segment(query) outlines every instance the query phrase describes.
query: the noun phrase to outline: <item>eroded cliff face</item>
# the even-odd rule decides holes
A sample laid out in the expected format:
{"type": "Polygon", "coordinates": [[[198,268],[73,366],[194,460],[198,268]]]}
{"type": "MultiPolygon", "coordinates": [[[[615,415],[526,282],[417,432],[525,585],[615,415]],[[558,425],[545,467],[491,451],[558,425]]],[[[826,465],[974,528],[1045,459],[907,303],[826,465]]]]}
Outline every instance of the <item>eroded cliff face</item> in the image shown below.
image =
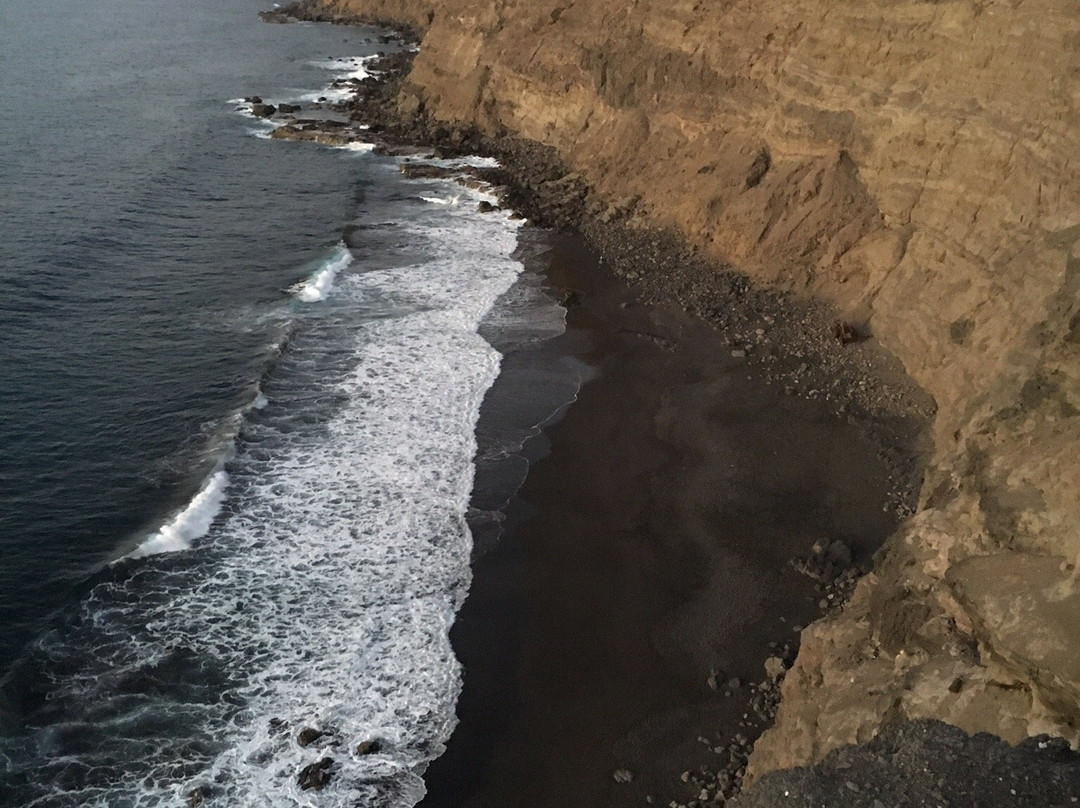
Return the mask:
{"type": "Polygon", "coordinates": [[[552,146],[591,186],[639,221],[675,227],[694,243],[760,281],[827,298],[891,349],[938,404],[934,451],[919,511],[890,542],[844,612],[807,628],[798,660],[786,679],[777,727],[758,741],[752,771],[813,762],[841,744],[870,739],[889,716],[937,717],[970,731],[987,730],[1012,741],[1042,731],[1080,739],[1080,161],[1080,16],[1068,0],[903,1],[625,0],[324,0],[326,12],[403,20],[427,31],[399,104],[443,120],[522,135],[552,146]]]}

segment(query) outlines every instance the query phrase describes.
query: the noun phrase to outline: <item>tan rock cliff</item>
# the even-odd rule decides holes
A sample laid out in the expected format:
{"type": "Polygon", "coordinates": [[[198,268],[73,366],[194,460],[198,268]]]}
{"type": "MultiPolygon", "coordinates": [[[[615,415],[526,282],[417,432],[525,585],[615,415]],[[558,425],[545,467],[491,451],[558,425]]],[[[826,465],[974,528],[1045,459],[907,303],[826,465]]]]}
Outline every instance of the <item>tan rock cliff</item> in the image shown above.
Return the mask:
{"type": "Polygon", "coordinates": [[[845,611],[806,629],[799,659],[787,677],[777,727],[760,740],[752,764],[755,771],[815,761],[840,744],[870,738],[887,716],[933,717],[1014,740],[1044,730],[1078,741],[1080,724],[1080,160],[1080,15],[1069,0],[880,0],[763,2],[759,0],[486,0],[324,0],[328,11],[397,19],[428,29],[401,105],[492,131],[508,131],[554,146],[572,168],[616,204],[636,201],[635,218],[680,229],[691,241],[763,282],[824,297],[871,330],[936,400],[935,448],[919,511],[891,541],[845,611]]]}

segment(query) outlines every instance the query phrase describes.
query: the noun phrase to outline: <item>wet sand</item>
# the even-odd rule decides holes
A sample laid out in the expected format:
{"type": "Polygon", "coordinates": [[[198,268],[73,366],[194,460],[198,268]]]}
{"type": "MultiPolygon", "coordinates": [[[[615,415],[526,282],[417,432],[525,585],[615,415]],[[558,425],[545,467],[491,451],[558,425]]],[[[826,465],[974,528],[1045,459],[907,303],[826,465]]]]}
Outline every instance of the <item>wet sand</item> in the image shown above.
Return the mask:
{"type": "Polygon", "coordinates": [[[853,549],[856,563],[865,562],[896,525],[896,516],[883,506],[890,494],[889,470],[858,428],[834,416],[824,404],[785,394],[758,366],[736,356],[722,334],[677,307],[637,305],[629,291],[574,237],[555,238],[548,278],[553,286],[577,291],[560,349],[580,355],[598,370],[561,421],[525,448],[537,458],[518,499],[507,509],[510,529],[497,546],[476,555],[472,590],[451,635],[465,669],[465,688],[458,707],[460,723],[444,756],[428,769],[425,808],[565,808],[657,804],[695,799],[700,788],[679,780],[685,770],[723,768],[727,745],[739,734],[751,740],[761,730],[748,706],[751,690],[745,683],[729,691],[728,680],[760,681],[766,659],[797,639],[796,629],[818,616],[820,593],[789,561],[807,555],[815,541],[842,539],[853,549]],[[613,777],[618,769],[631,773],[629,783],[613,777]]]}

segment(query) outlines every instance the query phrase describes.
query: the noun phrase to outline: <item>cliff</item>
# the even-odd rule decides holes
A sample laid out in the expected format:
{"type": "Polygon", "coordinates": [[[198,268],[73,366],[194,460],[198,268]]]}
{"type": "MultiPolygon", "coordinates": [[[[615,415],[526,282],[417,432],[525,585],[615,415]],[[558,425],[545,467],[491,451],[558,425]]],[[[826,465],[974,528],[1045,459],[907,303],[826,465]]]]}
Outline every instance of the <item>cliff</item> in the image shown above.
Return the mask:
{"type": "Polygon", "coordinates": [[[767,284],[826,299],[892,351],[937,404],[933,452],[918,511],[890,541],[844,611],[805,630],[798,660],[786,677],[777,725],[756,744],[752,772],[818,761],[841,744],[869,740],[888,717],[938,718],[969,731],[987,730],[1013,742],[1043,731],[1080,741],[1080,192],[1080,18],[1067,0],[854,0],[849,3],[662,0],[441,0],[324,0],[324,15],[402,20],[427,32],[398,104],[448,122],[516,134],[550,145],[608,204],[641,222],[675,228],[703,250],[767,284]]]}

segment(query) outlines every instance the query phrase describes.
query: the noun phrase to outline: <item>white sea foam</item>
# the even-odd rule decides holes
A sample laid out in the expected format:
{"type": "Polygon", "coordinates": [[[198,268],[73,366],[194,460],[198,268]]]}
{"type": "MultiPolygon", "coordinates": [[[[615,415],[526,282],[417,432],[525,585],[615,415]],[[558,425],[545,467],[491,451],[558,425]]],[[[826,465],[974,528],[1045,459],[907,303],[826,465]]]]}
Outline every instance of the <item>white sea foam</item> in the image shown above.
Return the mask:
{"type": "Polygon", "coordinates": [[[353,258],[346,245],[339,245],[329,257],[320,262],[314,272],[305,280],[295,285],[291,290],[298,299],[304,302],[316,302],[324,300],[332,288],[335,278],[340,271],[352,263],[353,258]]]}
{"type": "MultiPolygon", "coordinates": [[[[373,75],[367,68],[367,64],[380,57],[376,54],[367,56],[345,57],[314,61],[309,64],[335,73],[334,79],[340,82],[347,82],[351,80],[362,80],[373,75]]],[[[308,102],[317,102],[321,100],[332,103],[338,103],[350,99],[354,93],[354,88],[348,84],[330,84],[319,90],[302,93],[296,100],[308,102]]]]}
{"type": "Polygon", "coordinates": [[[375,144],[355,141],[336,147],[343,150],[362,153],[367,153],[373,151],[375,147],[375,144]]]}
{"type": "Polygon", "coordinates": [[[453,206],[459,203],[461,197],[460,193],[445,197],[439,197],[421,196],[420,198],[424,201],[432,204],[453,206]]]}
{"type": "Polygon", "coordinates": [[[209,530],[214,519],[220,511],[224,500],[228,483],[228,476],[224,470],[218,470],[208,478],[200,490],[186,506],[156,532],[145,540],[125,558],[135,559],[161,553],[174,552],[190,549],[192,542],[206,534],[209,530]]]}
{"type": "Polygon", "coordinates": [[[501,165],[496,158],[471,155],[449,158],[430,158],[422,160],[424,163],[452,169],[455,168],[497,168],[501,165]]]}
{"type": "Polygon", "coordinates": [[[335,72],[338,78],[362,80],[373,75],[367,68],[370,63],[380,57],[377,55],[370,55],[366,56],[354,56],[312,61],[311,65],[335,72]]]}
{"type": "Polygon", "coordinates": [[[313,805],[314,797],[296,787],[296,771],[330,753],[335,758],[335,777],[318,798],[318,805],[345,806],[369,799],[410,806],[423,794],[419,772],[440,749],[452,729],[461,673],[448,641],[449,626],[468,589],[471,541],[464,519],[472,486],[475,427],[484,394],[498,373],[499,355],[476,332],[484,316],[521,270],[509,256],[516,243],[516,224],[503,217],[478,215],[474,205],[435,211],[424,221],[402,224],[403,231],[436,251],[421,264],[370,269],[347,279],[334,300],[397,299],[408,313],[366,322],[355,337],[356,367],[332,387],[347,402],[323,428],[307,434],[269,423],[252,431],[252,445],[278,444],[265,462],[246,454],[237,467],[252,482],[221,532],[232,548],[216,580],[244,601],[246,617],[237,617],[231,601],[216,598],[185,611],[204,613],[210,626],[243,625],[256,659],[239,691],[248,709],[229,729],[230,744],[212,763],[205,782],[224,783],[228,803],[255,806],[313,805]],[[332,730],[336,746],[300,747],[293,739],[303,725],[332,730]],[[387,754],[368,756],[352,753],[358,742],[373,738],[383,741],[387,754]],[[269,719],[283,719],[291,730],[285,737],[273,733],[269,719]],[[396,785],[392,799],[376,784],[381,777],[396,785]]]}
{"type": "MultiPolygon", "coordinates": [[[[477,418],[486,392],[499,372],[500,355],[477,333],[482,320],[522,269],[512,257],[519,225],[504,214],[479,214],[476,205],[414,206],[394,228],[399,252],[346,277],[282,352],[265,407],[251,410],[229,467],[229,500],[188,566],[111,581],[95,590],[86,608],[93,617],[93,665],[50,694],[59,703],[76,702],[109,712],[111,745],[132,734],[133,762],[114,784],[49,795],[42,805],[112,806],[120,803],[143,808],[186,803],[192,788],[209,788],[209,805],[281,808],[296,806],[407,808],[423,797],[422,770],[440,753],[454,726],[461,672],[447,635],[470,584],[471,535],[465,519],[473,482],[477,418]],[[198,659],[199,678],[217,672],[206,697],[189,695],[162,707],[184,730],[167,729],[146,741],[147,702],[127,706],[131,687],[110,684],[175,670],[173,660],[198,659]],[[334,761],[333,778],[321,792],[301,790],[296,780],[300,769],[329,755],[334,761]],[[305,726],[330,732],[326,738],[301,748],[296,735],[305,726]],[[374,738],[383,744],[379,754],[358,754],[356,744],[374,738]]],[[[479,200],[491,198],[442,181],[426,181],[432,193],[479,200]]],[[[199,513],[224,490],[224,471],[199,495],[199,513]]],[[[53,783],[47,771],[34,780],[53,783]]],[[[195,536],[177,529],[186,544],[195,536]]]]}

